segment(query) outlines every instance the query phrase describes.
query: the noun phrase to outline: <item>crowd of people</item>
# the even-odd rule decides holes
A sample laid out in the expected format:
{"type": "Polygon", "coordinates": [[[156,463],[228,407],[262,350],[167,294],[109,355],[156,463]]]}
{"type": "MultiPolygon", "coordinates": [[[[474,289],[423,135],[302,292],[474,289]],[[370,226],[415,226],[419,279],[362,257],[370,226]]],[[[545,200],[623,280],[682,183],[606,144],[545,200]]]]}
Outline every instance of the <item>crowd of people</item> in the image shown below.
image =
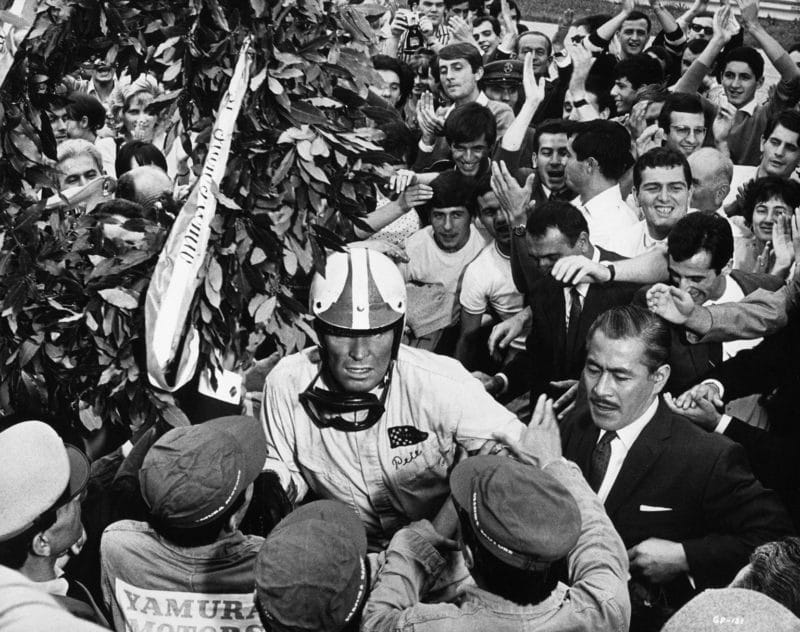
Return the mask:
{"type": "MultiPolygon", "coordinates": [[[[2,419],[0,441],[0,630],[234,631],[719,630],[800,630],[800,431],[791,420],[797,414],[800,283],[800,41],[787,51],[760,22],[758,0],[736,0],[712,12],[699,0],[677,18],[657,0],[645,8],[624,0],[611,15],[578,16],[566,10],[553,37],[526,27],[513,0],[423,0],[370,18],[375,49],[368,124],[378,129],[394,175],[377,189],[378,207],[344,235],[348,248],[330,252],[311,282],[308,305],[318,343],[286,357],[271,356],[234,380],[236,397],[214,401],[214,388],[195,393],[191,426],[170,427],[162,421],[91,449],[20,410],[2,419]],[[781,77],[765,86],[765,57],[781,77]]],[[[59,192],[45,203],[104,216],[104,238],[137,243],[136,219],[170,225],[199,172],[180,141],[166,147],[158,114],[147,107],[164,92],[156,76],[129,78],[100,60],[63,79],[46,117],[57,143],[59,192]]]]}

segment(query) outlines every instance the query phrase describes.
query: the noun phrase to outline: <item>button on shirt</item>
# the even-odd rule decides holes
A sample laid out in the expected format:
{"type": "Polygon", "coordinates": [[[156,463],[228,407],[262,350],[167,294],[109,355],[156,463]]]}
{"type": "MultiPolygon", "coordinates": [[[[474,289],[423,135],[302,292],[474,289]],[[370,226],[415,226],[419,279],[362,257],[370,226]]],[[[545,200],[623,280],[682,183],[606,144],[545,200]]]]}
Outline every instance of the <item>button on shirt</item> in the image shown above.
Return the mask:
{"type": "Polygon", "coordinates": [[[622,198],[619,185],[614,185],[581,205],[578,201],[577,205],[588,222],[590,239],[592,243],[612,252],[618,252],[619,238],[623,231],[637,222],[638,217],[634,210],[629,207],[622,198]]]}
{"type": "Polygon", "coordinates": [[[492,398],[475,378],[453,359],[401,345],[385,405],[386,412],[373,427],[357,432],[346,432],[317,426],[302,408],[298,396],[317,374],[320,367],[318,349],[314,348],[283,358],[266,379],[262,417],[268,444],[268,454],[265,469],[277,472],[285,487],[292,480],[297,488],[299,501],[311,488],[320,498],[340,500],[355,509],[365,525],[372,550],[383,549],[396,530],[414,520],[433,517],[449,494],[448,474],[456,460],[466,451],[478,450],[496,432],[507,432],[513,438],[518,438],[524,426],[515,416],[492,398]],[[414,443],[392,441],[390,430],[405,426],[404,436],[413,436],[414,443]]]}
{"type": "MultiPolygon", "coordinates": [[[[617,430],[617,438],[611,442],[611,455],[606,473],[598,492],[598,497],[605,502],[614,484],[626,457],[639,435],[654,416],[658,407],[658,397],[651,404],[641,416],[623,428],[617,430]]],[[[606,431],[602,429],[598,437],[598,443],[606,431]]]]}

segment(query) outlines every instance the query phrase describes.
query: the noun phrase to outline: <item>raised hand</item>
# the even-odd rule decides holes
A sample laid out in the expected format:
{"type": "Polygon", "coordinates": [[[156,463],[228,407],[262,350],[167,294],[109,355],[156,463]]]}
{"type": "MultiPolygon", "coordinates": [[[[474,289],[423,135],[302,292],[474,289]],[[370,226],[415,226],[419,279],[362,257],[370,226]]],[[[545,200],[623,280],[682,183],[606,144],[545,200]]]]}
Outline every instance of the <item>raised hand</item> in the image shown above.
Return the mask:
{"type": "Polygon", "coordinates": [[[398,202],[401,208],[406,211],[416,207],[421,206],[428,202],[433,196],[433,190],[429,185],[423,184],[415,184],[405,189],[398,198],[398,202]]]}
{"type": "Polygon", "coordinates": [[[542,394],[538,399],[530,422],[520,436],[519,441],[510,440],[506,435],[496,434],[492,437],[497,441],[506,445],[511,455],[521,462],[542,468],[553,461],[558,460],[562,455],[560,433],[553,408],[553,401],[542,394]]]}
{"type": "Polygon", "coordinates": [[[669,322],[678,325],[684,325],[695,310],[695,304],[688,292],[660,283],[652,286],[647,292],[647,305],[649,309],[669,322]]]}
{"type": "Polygon", "coordinates": [[[588,49],[582,44],[569,46],[569,51],[573,64],[573,73],[571,79],[570,86],[576,89],[581,90],[585,89],[585,83],[588,76],[595,61],[594,57],[588,49]]]}
{"type": "Polygon", "coordinates": [[[565,418],[574,408],[576,404],[579,386],[579,380],[570,379],[566,380],[550,382],[550,386],[561,389],[564,391],[561,395],[555,402],[553,406],[559,421],[565,418]]]}
{"type": "Polygon", "coordinates": [[[759,4],[758,0],[736,0],[740,10],[740,20],[745,28],[749,28],[754,25],[758,25],[758,16],[759,4]]]}
{"type": "Polygon", "coordinates": [[[433,24],[431,20],[428,16],[422,16],[419,21],[419,27],[421,32],[426,38],[431,36],[434,32],[434,28],[433,24]]]}
{"type": "Polygon", "coordinates": [[[772,229],[772,241],[775,257],[773,273],[787,273],[795,258],[794,246],[792,233],[791,218],[785,215],[775,218],[772,229]]]}
{"type": "Polygon", "coordinates": [[[534,173],[530,175],[524,186],[520,186],[516,180],[509,172],[504,161],[491,163],[491,187],[497,198],[502,212],[505,214],[508,224],[512,227],[526,221],[527,209],[531,199],[533,187],[534,173]]]}
{"type": "Polygon", "coordinates": [[[712,132],[715,142],[718,144],[727,142],[733,123],[736,112],[736,108],[729,104],[726,98],[720,104],[715,118],[712,125],[712,132]]]}
{"type": "Polygon", "coordinates": [[[638,139],[647,128],[646,117],[647,110],[650,104],[650,100],[644,100],[634,104],[634,105],[628,118],[625,125],[634,141],[638,139]]]}
{"type": "Polygon", "coordinates": [[[500,22],[503,35],[511,34],[516,35],[517,33],[517,26],[512,16],[510,8],[507,0],[501,0],[500,22]]]}
{"type": "Polygon", "coordinates": [[[534,72],[532,62],[532,53],[528,52],[525,56],[523,70],[523,86],[525,94],[525,102],[532,107],[537,107],[543,101],[545,93],[545,77],[540,77],[537,82],[534,72]]]}
{"type": "Polygon", "coordinates": [[[730,5],[726,3],[715,11],[713,21],[713,34],[712,38],[715,38],[725,44],[726,44],[731,40],[733,33],[729,27],[729,22],[732,18],[732,10],[730,5]]]}
{"type": "Polygon", "coordinates": [[[473,35],[472,28],[467,21],[460,17],[454,15],[449,18],[448,25],[451,30],[453,40],[463,42],[474,44],[475,40],[473,35]]]}
{"type": "Polygon", "coordinates": [[[500,360],[501,352],[505,350],[513,340],[522,334],[531,316],[531,311],[529,306],[522,310],[522,311],[508,319],[500,322],[493,327],[488,340],[488,349],[491,356],[500,360]]]}
{"type": "Polygon", "coordinates": [[[766,274],[769,273],[772,253],[772,245],[771,241],[767,241],[762,251],[758,256],[756,260],[753,272],[766,274]]]}
{"type": "Polygon", "coordinates": [[[634,144],[638,156],[641,156],[651,149],[662,146],[666,137],[663,129],[657,123],[649,126],[644,129],[634,144]]]}
{"type": "Polygon", "coordinates": [[[443,125],[441,118],[436,115],[434,105],[434,96],[427,92],[421,95],[417,103],[417,121],[423,136],[423,142],[430,144],[434,144],[436,135],[440,133],[443,125]]]}
{"type": "Polygon", "coordinates": [[[622,13],[628,14],[635,10],[636,4],[635,0],[623,0],[621,10],[622,13]]]}

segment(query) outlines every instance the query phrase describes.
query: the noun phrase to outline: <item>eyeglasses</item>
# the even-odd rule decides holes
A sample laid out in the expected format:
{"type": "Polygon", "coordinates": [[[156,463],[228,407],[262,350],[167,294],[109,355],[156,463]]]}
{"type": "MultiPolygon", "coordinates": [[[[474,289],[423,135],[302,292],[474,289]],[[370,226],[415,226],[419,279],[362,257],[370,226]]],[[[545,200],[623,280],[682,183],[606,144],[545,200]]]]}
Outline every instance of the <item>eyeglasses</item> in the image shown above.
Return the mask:
{"type": "Polygon", "coordinates": [[[578,45],[582,43],[586,36],[584,35],[575,35],[571,37],[571,41],[574,45],[578,45]]]}
{"type": "Polygon", "coordinates": [[[713,35],[713,27],[709,26],[705,26],[695,23],[691,23],[690,28],[696,33],[702,33],[709,37],[713,35]]]}
{"type": "Polygon", "coordinates": [[[693,128],[686,126],[681,126],[671,125],[670,127],[675,133],[678,137],[683,138],[688,137],[690,133],[693,133],[696,138],[698,138],[705,135],[707,131],[705,127],[699,127],[693,128]]]}

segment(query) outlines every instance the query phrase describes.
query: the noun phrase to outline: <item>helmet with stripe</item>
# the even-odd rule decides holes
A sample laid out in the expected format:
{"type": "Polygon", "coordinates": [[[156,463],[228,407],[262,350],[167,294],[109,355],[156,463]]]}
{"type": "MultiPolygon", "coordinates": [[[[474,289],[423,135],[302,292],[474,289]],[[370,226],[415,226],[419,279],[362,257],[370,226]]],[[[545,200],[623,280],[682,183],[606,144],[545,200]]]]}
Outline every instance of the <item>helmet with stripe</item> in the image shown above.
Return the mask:
{"type": "Polygon", "coordinates": [[[315,274],[310,291],[310,309],[316,320],[317,327],[324,332],[343,335],[378,333],[395,327],[402,327],[406,311],[406,290],[404,280],[398,268],[388,257],[377,251],[364,248],[352,248],[345,252],[336,252],[328,255],[324,274],[315,274]]]}

